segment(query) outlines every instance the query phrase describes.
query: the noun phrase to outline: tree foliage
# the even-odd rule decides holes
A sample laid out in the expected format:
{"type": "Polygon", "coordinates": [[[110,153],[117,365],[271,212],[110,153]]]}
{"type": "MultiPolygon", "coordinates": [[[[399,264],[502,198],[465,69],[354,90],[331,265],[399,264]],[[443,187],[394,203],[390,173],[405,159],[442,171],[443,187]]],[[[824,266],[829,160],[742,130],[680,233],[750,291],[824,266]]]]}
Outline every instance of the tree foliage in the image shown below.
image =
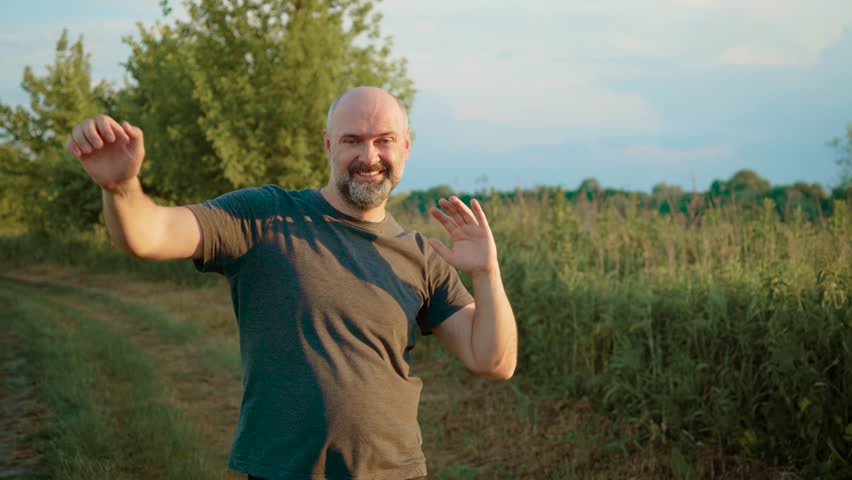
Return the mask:
{"type": "MultiPolygon", "coordinates": [[[[133,50],[125,65],[130,83],[118,88],[102,83],[93,88],[89,60],[81,38],[71,45],[64,31],[57,44],[55,61],[41,77],[27,66],[21,87],[30,95],[29,108],[0,105],[0,214],[5,222],[22,222],[35,231],[55,231],[67,227],[86,228],[99,220],[100,192],[70,155],[64,153],[64,142],[76,123],[103,112],[141,126],[145,132],[147,157],[140,175],[147,191],[161,202],[176,204],[196,202],[239,188],[274,182],[287,188],[306,188],[324,183],[328,169],[321,138],[328,106],[340,92],[357,85],[383,86],[410,107],[414,92],[412,82],[407,78],[405,60],[391,58],[391,42],[379,33],[380,15],[373,11],[373,2],[365,0],[187,0],[188,19],[148,27],[138,24],[139,38],[125,40],[133,50]]],[[[160,1],[165,15],[171,10],[167,1],[160,1]]]]}
{"type": "Polygon", "coordinates": [[[33,231],[53,232],[78,225],[90,225],[98,221],[99,203],[99,189],[86,176],[74,158],[64,152],[64,143],[74,125],[103,109],[99,98],[106,96],[107,86],[102,83],[93,88],[88,54],[84,51],[82,38],[69,45],[67,31],[63,31],[57,43],[54,63],[46,67],[46,74],[39,76],[29,66],[25,69],[21,86],[30,96],[29,109],[19,106],[14,108],[0,103],[0,179],[0,185],[4,193],[2,202],[8,216],[26,225],[33,231]]]}
{"type": "Polygon", "coordinates": [[[380,15],[372,11],[372,2],[362,0],[262,1],[188,1],[189,19],[147,29],[140,26],[140,40],[128,40],[134,52],[126,65],[134,84],[117,103],[127,118],[135,118],[146,133],[148,159],[141,176],[158,196],[179,203],[201,200],[232,189],[274,182],[286,188],[303,188],[324,183],[328,169],[321,138],[327,110],[333,99],[347,88],[359,85],[383,86],[410,106],[413,95],[412,82],[406,78],[405,61],[391,59],[390,41],[381,38],[379,30],[380,15]]]}
{"type": "Polygon", "coordinates": [[[191,43],[170,26],[159,25],[150,29],[139,26],[140,40],[126,40],[132,46],[132,53],[125,66],[135,85],[129,86],[119,93],[115,100],[118,115],[141,127],[145,133],[146,158],[140,175],[149,194],[172,203],[187,203],[211,197],[232,187],[221,174],[221,163],[199,123],[203,114],[200,104],[194,97],[193,82],[186,69],[192,54],[191,43]]]}

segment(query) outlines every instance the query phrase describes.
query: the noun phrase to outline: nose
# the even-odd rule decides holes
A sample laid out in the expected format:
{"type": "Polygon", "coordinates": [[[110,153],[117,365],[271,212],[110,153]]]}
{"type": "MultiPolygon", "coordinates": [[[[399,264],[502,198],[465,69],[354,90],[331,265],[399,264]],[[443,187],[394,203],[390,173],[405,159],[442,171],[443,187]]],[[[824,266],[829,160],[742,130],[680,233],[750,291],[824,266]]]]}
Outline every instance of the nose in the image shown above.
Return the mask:
{"type": "Polygon", "coordinates": [[[368,165],[371,165],[380,161],[379,154],[379,150],[376,146],[371,140],[364,142],[364,150],[362,153],[362,161],[368,165]]]}

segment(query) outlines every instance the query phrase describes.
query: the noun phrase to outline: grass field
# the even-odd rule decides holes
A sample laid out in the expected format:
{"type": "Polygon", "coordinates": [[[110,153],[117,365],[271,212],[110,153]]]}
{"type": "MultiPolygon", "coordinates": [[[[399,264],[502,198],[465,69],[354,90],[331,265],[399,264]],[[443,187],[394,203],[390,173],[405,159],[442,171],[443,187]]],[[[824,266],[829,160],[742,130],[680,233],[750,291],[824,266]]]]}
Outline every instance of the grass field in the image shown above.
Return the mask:
{"type": "MultiPolygon", "coordinates": [[[[413,352],[413,371],[425,381],[420,416],[431,479],[635,478],[852,478],[852,246],[847,205],[837,204],[832,217],[816,222],[778,220],[769,204],[749,215],[727,210],[709,211],[700,217],[659,215],[631,210],[630,203],[577,206],[547,200],[521,201],[486,204],[498,244],[506,287],[519,320],[521,347],[519,369],[510,382],[491,382],[473,377],[432,338],[424,338],[413,352]]],[[[142,263],[113,252],[99,239],[70,236],[60,239],[0,238],[0,256],[8,268],[0,280],[0,332],[4,347],[4,377],[28,381],[0,383],[0,393],[25,392],[15,408],[32,421],[13,425],[16,435],[0,437],[0,445],[47,478],[230,478],[225,461],[239,411],[240,382],[236,330],[226,285],[218,276],[194,274],[189,262],[142,263]]],[[[440,237],[436,227],[418,215],[399,212],[402,223],[440,237]]]]}
{"type": "MultiPolygon", "coordinates": [[[[44,478],[171,478],[180,479],[241,478],[224,468],[238,413],[240,394],[238,343],[225,285],[204,288],[176,286],[53,266],[27,269],[0,278],[0,296],[7,307],[2,314],[4,337],[15,336],[17,354],[26,361],[36,380],[44,428],[26,440],[44,478]]],[[[540,397],[519,379],[503,385],[467,375],[462,365],[425,339],[413,363],[425,384],[420,413],[431,474],[440,479],[493,478],[554,478],[631,476],[656,479],[668,469],[667,451],[635,449],[628,433],[592,413],[587,401],[540,397]]]]}

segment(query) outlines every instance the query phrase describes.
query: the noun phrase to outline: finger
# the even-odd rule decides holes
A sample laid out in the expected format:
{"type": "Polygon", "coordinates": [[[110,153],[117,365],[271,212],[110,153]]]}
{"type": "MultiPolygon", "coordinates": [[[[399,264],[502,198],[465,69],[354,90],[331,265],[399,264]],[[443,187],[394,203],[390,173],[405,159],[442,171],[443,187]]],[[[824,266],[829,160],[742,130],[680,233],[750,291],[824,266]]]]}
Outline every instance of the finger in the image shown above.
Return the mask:
{"type": "Polygon", "coordinates": [[[88,154],[92,152],[92,147],[89,143],[82,131],[81,125],[76,125],[72,131],[72,137],[83,154],[88,154]]]}
{"type": "Polygon", "coordinates": [[[464,219],[465,223],[474,225],[478,225],[477,220],[470,208],[465,204],[462,200],[455,196],[451,197],[452,203],[459,212],[460,216],[464,219]]]}
{"type": "Polygon", "coordinates": [[[104,115],[98,115],[95,120],[96,125],[98,133],[101,137],[106,143],[113,143],[116,138],[109,121],[111,120],[108,116],[104,115]]]}
{"type": "Polygon", "coordinates": [[[445,210],[447,215],[448,215],[455,221],[457,225],[461,226],[466,223],[461,215],[458,211],[456,207],[449,201],[443,198],[439,199],[439,205],[445,210]]]}
{"type": "Polygon", "coordinates": [[[109,125],[114,134],[117,141],[124,143],[130,142],[130,138],[124,130],[121,125],[120,125],[114,120],[110,118],[109,125]]]}
{"type": "Polygon", "coordinates": [[[65,147],[67,151],[78,159],[82,156],[82,152],[75,142],[74,142],[73,138],[69,137],[66,143],[65,147]]]}
{"type": "Polygon", "coordinates": [[[458,232],[460,228],[458,224],[450,217],[445,213],[438,209],[433,207],[430,211],[433,217],[437,219],[448,232],[452,235],[458,232]]]}
{"type": "Polygon", "coordinates": [[[489,227],[487,219],[483,209],[479,201],[473,198],[471,201],[473,212],[479,225],[486,227],[489,227]]]}
{"type": "Polygon", "coordinates": [[[452,256],[451,250],[447,247],[438,239],[431,238],[426,241],[443,259],[449,263],[452,256]]]}
{"type": "Polygon", "coordinates": [[[93,119],[88,119],[83,122],[82,127],[82,132],[87,139],[89,143],[94,149],[98,149],[102,148],[104,144],[103,140],[97,130],[96,123],[93,119]]]}
{"type": "Polygon", "coordinates": [[[128,121],[123,121],[122,126],[125,132],[130,138],[132,140],[136,140],[141,141],[143,137],[143,134],[141,129],[137,127],[132,125],[128,121]]]}

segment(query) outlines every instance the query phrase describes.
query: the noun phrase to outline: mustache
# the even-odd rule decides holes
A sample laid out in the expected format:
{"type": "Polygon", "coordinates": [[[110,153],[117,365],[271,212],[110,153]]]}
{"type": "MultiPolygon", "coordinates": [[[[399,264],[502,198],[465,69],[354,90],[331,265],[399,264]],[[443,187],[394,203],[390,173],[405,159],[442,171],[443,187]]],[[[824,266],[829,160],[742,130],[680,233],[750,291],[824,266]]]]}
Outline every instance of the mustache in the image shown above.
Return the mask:
{"type": "Polygon", "coordinates": [[[350,165],[348,171],[350,175],[361,173],[367,173],[378,172],[383,170],[387,172],[391,172],[390,166],[383,162],[372,165],[368,165],[360,163],[350,165]]]}

